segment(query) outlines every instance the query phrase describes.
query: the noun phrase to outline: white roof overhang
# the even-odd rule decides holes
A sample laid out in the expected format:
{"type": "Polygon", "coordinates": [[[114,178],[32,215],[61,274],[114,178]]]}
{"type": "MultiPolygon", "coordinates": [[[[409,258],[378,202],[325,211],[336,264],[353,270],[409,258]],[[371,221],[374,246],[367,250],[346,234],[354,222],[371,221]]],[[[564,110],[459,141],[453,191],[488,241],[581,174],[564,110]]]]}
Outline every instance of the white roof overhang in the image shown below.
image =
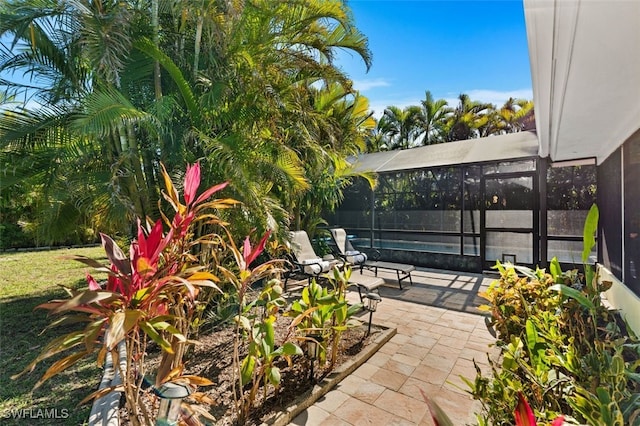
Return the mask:
{"type": "Polygon", "coordinates": [[[525,17],[531,67],[537,133],[539,138],[541,156],[557,161],[595,156],[600,164],[640,127],[640,7],[640,0],[524,0],[525,17]]]}

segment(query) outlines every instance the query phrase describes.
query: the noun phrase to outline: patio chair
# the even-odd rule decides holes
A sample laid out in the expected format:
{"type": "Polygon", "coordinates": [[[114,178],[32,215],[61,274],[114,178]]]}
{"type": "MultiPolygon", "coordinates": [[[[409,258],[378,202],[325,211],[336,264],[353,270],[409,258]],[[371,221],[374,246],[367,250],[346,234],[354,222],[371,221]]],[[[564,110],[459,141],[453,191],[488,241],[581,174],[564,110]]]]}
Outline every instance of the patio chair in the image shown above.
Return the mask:
{"type": "Polygon", "coordinates": [[[336,254],[346,262],[353,265],[359,266],[367,261],[368,258],[366,253],[361,252],[355,249],[347,237],[346,231],[342,228],[331,228],[330,232],[337,250],[336,254]]]}
{"type": "MultiPolygon", "coordinates": [[[[324,276],[335,267],[343,268],[346,263],[334,258],[320,258],[315,252],[311,244],[308,234],[304,231],[295,231],[290,233],[291,239],[291,251],[294,258],[291,261],[295,268],[286,275],[284,287],[286,288],[287,280],[291,275],[302,274],[306,276],[309,283],[313,277],[324,276]]],[[[378,277],[366,276],[359,274],[352,274],[349,280],[349,284],[356,286],[361,302],[363,301],[363,292],[368,293],[377,290],[379,286],[383,284],[384,280],[378,277]]]]}
{"type": "Polygon", "coordinates": [[[402,281],[408,279],[412,284],[411,272],[415,270],[415,266],[407,264],[379,261],[373,253],[374,260],[369,260],[367,254],[356,250],[348,239],[346,232],[343,228],[332,228],[330,231],[336,246],[338,250],[337,254],[347,262],[355,266],[359,267],[361,274],[364,269],[372,270],[377,278],[379,268],[396,272],[399,288],[402,289],[402,281]]]}
{"type": "Polygon", "coordinates": [[[337,259],[323,258],[316,254],[306,231],[294,231],[290,233],[291,243],[290,245],[292,257],[290,260],[293,265],[293,269],[288,273],[285,279],[285,289],[287,280],[291,275],[300,274],[306,276],[309,282],[314,278],[331,271],[333,267],[341,266],[341,262],[337,259]]]}

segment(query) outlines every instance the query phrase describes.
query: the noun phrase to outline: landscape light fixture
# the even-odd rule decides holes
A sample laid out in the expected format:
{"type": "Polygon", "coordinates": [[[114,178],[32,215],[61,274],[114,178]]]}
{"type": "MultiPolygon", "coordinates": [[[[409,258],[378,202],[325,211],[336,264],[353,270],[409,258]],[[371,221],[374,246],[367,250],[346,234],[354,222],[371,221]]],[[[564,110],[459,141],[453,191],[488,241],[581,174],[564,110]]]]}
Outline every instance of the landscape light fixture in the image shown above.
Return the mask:
{"type": "Polygon", "coordinates": [[[310,361],[310,374],[309,379],[312,383],[314,380],[314,366],[315,360],[319,358],[321,349],[321,344],[324,340],[322,335],[316,334],[307,335],[307,355],[310,361]]]}
{"type": "Polygon", "coordinates": [[[373,312],[377,311],[377,306],[382,300],[379,294],[373,293],[368,293],[363,296],[363,299],[366,299],[366,303],[364,307],[369,312],[369,316],[370,316],[368,325],[367,336],[370,334],[372,320],[373,312]]]}
{"type": "Polygon", "coordinates": [[[160,398],[160,405],[156,422],[156,426],[173,426],[178,425],[181,409],[180,411],[181,405],[183,399],[191,394],[191,390],[188,386],[172,382],[166,382],[155,392],[160,398]]]}

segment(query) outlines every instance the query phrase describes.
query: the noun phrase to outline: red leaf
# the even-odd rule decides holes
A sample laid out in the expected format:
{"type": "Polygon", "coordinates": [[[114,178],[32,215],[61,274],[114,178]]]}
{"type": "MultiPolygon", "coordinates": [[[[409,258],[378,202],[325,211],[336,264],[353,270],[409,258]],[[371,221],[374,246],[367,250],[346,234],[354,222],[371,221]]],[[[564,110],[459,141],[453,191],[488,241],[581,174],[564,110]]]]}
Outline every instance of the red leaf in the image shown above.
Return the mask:
{"type": "Polygon", "coordinates": [[[146,258],[151,265],[155,267],[158,260],[159,255],[166,246],[169,240],[163,239],[163,231],[162,222],[159,218],[155,223],[153,227],[145,238],[144,232],[139,220],[138,221],[138,251],[141,256],[146,258]]]}
{"type": "Polygon", "coordinates": [[[518,394],[518,403],[514,413],[516,426],[535,426],[537,425],[535,417],[533,412],[531,408],[525,399],[523,394],[520,391],[518,394]]]}
{"type": "Polygon", "coordinates": [[[561,415],[554,419],[551,425],[552,426],[562,426],[564,423],[564,416],[561,415]]]}
{"type": "Polygon", "coordinates": [[[90,290],[97,291],[101,289],[101,288],[94,278],[89,274],[87,272],[86,277],[89,287],[90,290]]]}
{"type": "Polygon", "coordinates": [[[251,263],[260,255],[264,249],[267,241],[271,233],[269,229],[262,238],[257,246],[252,250],[250,244],[248,236],[245,240],[243,251],[243,256],[246,263],[247,269],[251,263]]]}
{"type": "Polygon", "coordinates": [[[95,313],[100,311],[96,308],[88,305],[96,302],[100,302],[104,301],[106,303],[118,299],[118,295],[110,291],[99,291],[88,290],[78,293],[73,297],[58,304],[58,301],[39,305],[36,308],[50,309],[54,314],[69,310],[81,311],[95,313]]]}
{"type": "Polygon", "coordinates": [[[103,247],[107,256],[111,262],[117,269],[117,270],[123,274],[128,275],[131,273],[131,270],[129,261],[113,239],[106,234],[100,233],[103,247]]]}
{"type": "Polygon", "coordinates": [[[228,184],[228,182],[224,182],[222,183],[214,186],[208,189],[199,196],[196,200],[194,204],[196,204],[196,205],[210,197],[214,193],[219,191],[226,187],[228,184]]]}
{"type": "Polygon", "coordinates": [[[117,269],[113,264],[111,268],[114,273],[113,275],[109,275],[108,278],[107,285],[106,289],[110,291],[116,292],[120,294],[125,294],[125,286],[122,280],[119,275],[116,275],[117,269]]]}
{"type": "Polygon", "coordinates": [[[194,199],[198,188],[200,184],[201,176],[199,163],[195,163],[194,165],[187,165],[186,174],[184,184],[184,198],[187,205],[190,205],[194,199]]]}

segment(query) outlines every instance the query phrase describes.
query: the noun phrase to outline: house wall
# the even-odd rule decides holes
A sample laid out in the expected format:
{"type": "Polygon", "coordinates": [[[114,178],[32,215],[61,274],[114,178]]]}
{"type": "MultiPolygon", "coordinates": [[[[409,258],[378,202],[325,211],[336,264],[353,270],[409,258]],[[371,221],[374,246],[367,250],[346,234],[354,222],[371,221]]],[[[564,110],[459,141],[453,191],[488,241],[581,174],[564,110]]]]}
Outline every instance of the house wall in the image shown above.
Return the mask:
{"type": "Polygon", "coordinates": [[[607,281],[612,282],[612,286],[608,291],[604,293],[604,297],[610,306],[617,310],[621,311],[622,316],[627,322],[636,335],[640,335],[640,297],[636,294],[628,287],[621,282],[609,269],[600,264],[598,266],[600,282],[607,281]]]}

